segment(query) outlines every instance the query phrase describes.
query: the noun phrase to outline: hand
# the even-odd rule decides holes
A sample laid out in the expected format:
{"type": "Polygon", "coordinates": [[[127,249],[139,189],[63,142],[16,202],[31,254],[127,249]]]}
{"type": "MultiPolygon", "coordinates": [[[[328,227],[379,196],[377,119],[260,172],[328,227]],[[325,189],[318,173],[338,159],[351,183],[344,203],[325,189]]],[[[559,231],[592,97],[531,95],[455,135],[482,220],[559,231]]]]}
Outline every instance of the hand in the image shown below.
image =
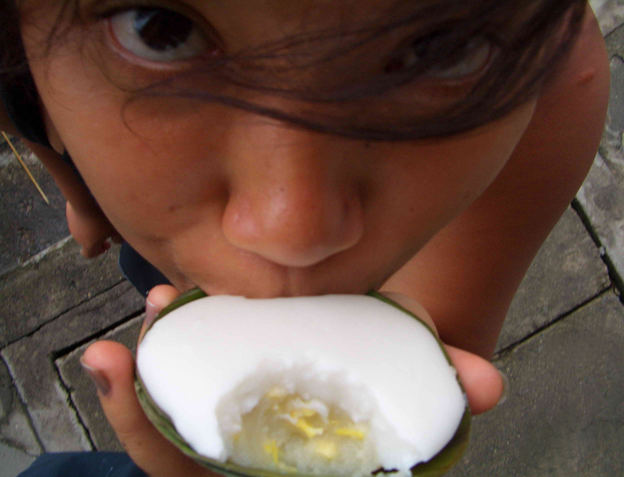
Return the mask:
{"type": "Polygon", "coordinates": [[[110,239],[116,243],[121,243],[122,239],[119,234],[100,210],[89,210],[89,212],[79,211],[67,200],[66,207],[66,216],[69,229],[71,234],[81,247],[81,254],[87,258],[92,258],[101,254],[108,250],[111,245],[110,239]]]}
{"type": "MultiPolygon", "coordinates": [[[[81,363],[96,385],[100,402],[106,416],[126,451],[135,463],[151,477],[212,477],[217,475],[204,468],[185,456],[155,429],[143,412],[137,399],[134,387],[134,360],[131,351],[117,342],[101,341],[90,346],[81,358],[81,363]]],[[[176,289],[170,286],[158,286],[149,294],[146,309],[146,321],[153,319],[158,312],[177,297],[178,293],[176,289]]]]}
{"type": "MultiPolygon", "coordinates": [[[[181,475],[191,477],[206,477],[216,475],[185,456],[162,436],[152,425],[144,414],[136,397],[134,386],[134,362],[131,352],[122,345],[112,342],[99,342],[90,346],[84,354],[81,361],[96,383],[102,407],[122,444],[134,462],[152,477],[176,477],[181,475]]],[[[502,395],[504,386],[502,377],[493,365],[481,357],[453,347],[446,347],[464,385],[472,412],[478,414],[487,411],[496,405],[502,395]]],[[[153,319],[158,312],[178,296],[176,288],[164,285],[153,289],[148,296],[147,303],[146,322],[153,319]]],[[[420,305],[405,296],[387,293],[387,295],[425,320],[434,328],[430,317],[420,305]]]]}
{"type": "MultiPolygon", "coordinates": [[[[477,415],[485,412],[495,407],[503,395],[505,386],[504,381],[499,371],[487,360],[473,353],[445,344],[445,348],[460,378],[465,390],[472,414],[477,415]]],[[[415,300],[402,294],[384,291],[383,294],[403,307],[411,311],[428,325],[437,335],[437,331],[433,320],[425,308],[415,300]]]]}

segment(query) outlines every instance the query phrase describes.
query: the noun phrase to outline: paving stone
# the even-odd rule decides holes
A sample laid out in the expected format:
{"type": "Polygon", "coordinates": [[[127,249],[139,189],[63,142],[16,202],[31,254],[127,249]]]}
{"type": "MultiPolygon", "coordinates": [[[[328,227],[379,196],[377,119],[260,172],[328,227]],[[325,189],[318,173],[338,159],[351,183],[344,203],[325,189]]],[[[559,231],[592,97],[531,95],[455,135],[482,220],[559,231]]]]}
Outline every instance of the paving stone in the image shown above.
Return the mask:
{"type": "Polygon", "coordinates": [[[0,203],[5,204],[0,209],[0,235],[2,242],[0,249],[0,275],[5,273],[65,237],[69,234],[65,219],[65,201],[52,179],[40,162],[16,140],[15,144],[28,167],[50,201],[50,205],[46,204],[3,139],[0,145],[0,203]]]}
{"type": "Polygon", "coordinates": [[[525,338],[586,301],[592,298],[610,286],[610,282],[607,270],[600,258],[599,252],[574,210],[568,209],[564,214],[543,245],[527,273],[512,303],[497,345],[497,350],[503,349],[525,338]]]}
{"type": "Polygon", "coordinates": [[[8,410],[12,408],[15,397],[12,387],[12,381],[9,373],[4,363],[0,361],[0,421],[5,418],[8,413],[8,410]]]}
{"type": "Polygon", "coordinates": [[[66,313],[44,326],[35,333],[19,340],[3,349],[1,354],[7,364],[20,395],[27,408],[37,435],[46,451],[90,449],[92,445],[74,409],[70,406],[68,393],[61,383],[54,361],[55,358],[117,326],[138,314],[143,308],[144,300],[129,283],[124,282],[66,313]]]}
{"type": "Polygon", "coordinates": [[[20,401],[8,370],[4,362],[0,362],[0,443],[10,446],[21,452],[34,456],[41,452],[41,448],[36,438],[26,413],[20,401]]]}
{"type": "Polygon", "coordinates": [[[600,152],[602,157],[614,163],[614,165],[620,164],[620,172],[622,172],[622,164],[624,157],[622,143],[622,138],[624,131],[624,25],[619,27],[606,37],[606,42],[610,61],[611,79],[609,104],[604,134],[600,147],[600,152]]]}
{"type": "Polygon", "coordinates": [[[103,291],[109,289],[124,280],[117,266],[118,247],[114,247],[107,253],[97,258],[89,260],[80,256],[78,245],[72,240],[66,240],[39,256],[32,259],[23,265],[0,278],[0,348],[34,331],[54,318],[103,291]]]}
{"type": "Polygon", "coordinates": [[[42,448],[39,444],[33,431],[28,416],[21,406],[12,409],[6,418],[0,425],[0,444],[7,445],[22,453],[35,457],[42,452],[42,448]]]}
{"type": "Polygon", "coordinates": [[[19,473],[26,469],[34,461],[34,457],[10,446],[4,444],[0,442],[0,463],[2,464],[0,467],[0,477],[14,477],[19,473]]]}
{"type": "MultiPolygon", "coordinates": [[[[82,369],[79,360],[86,348],[93,342],[89,342],[55,361],[65,385],[69,390],[72,401],[77,411],[81,421],[87,427],[92,442],[97,450],[116,451],[124,450],[106,419],[101,409],[94,387],[82,369]]],[[[124,344],[134,352],[136,348],[136,343],[144,315],[141,315],[113,330],[100,338],[120,342],[124,344]]]]}
{"type": "Polygon", "coordinates": [[[594,10],[599,21],[602,32],[606,35],[608,34],[624,22],[624,0],[590,0],[590,4],[594,10]]]}
{"type": "Polygon", "coordinates": [[[621,370],[624,359],[624,308],[613,293],[608,292],[568,317],[523,343],[496,362],[510,380],[510,393],[506,402],[491,412],[475,418],[470,448],[462,463],[450,473],[450,477],[473,476],[506,477],[510,476],[553,477],[610,477],[624,475],[624,375],[621,370]]]}
{"type": "Polygon", "coordinates": [[[624,169],[620,171],[612,168],[610,163],[598,155],[591,169],[588,177],[578,194],[577,198],[583,209],[606,254],[613,265],[620,281],[624,278],[624,192],[623,183],[618,176],[624,173],[624,169]]]}

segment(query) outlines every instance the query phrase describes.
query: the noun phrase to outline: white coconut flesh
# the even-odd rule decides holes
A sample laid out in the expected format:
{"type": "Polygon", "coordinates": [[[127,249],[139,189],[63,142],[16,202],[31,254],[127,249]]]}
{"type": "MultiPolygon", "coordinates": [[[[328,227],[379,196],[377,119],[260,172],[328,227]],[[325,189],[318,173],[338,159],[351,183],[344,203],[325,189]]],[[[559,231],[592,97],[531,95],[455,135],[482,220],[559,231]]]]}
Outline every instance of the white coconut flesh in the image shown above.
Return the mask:
{"type": "Polygon", "coordinates": [[[437,341],[427,327],[406,313],[373,297],[348,295],[329,296],[263,299],[222,296],[202,298],[176,309],[154,324],[140,345],[137,362],[138,375],[155,404],[169,417],[179,435],[200,455],[219,461],[284,472],[325,475],[367,475],[380,468],[397,470],[407,476],[411,467],[432,458],[452,439],[462,418],[467,403],[453,367],[449,365],[437,341]]]}

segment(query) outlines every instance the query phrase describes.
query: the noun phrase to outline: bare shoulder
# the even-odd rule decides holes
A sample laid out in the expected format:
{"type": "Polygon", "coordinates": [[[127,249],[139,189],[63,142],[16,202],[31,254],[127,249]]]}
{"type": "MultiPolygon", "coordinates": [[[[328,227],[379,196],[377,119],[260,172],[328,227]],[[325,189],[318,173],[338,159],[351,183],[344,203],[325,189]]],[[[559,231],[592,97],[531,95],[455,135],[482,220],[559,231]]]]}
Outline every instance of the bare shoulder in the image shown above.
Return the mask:
{"type": "MultiPolygon", "coordinates": [[[[500,197],[506,194],[524,192],[513,196],[516,200],[524,198],[532,202],[540,197],[542,204],[551,203],[556,206],[553,211],[542,210],[547,215],[556,214],[556,210],[571,199],[585,176],[594,158],[602,134],[608,101],[610,74],[604,39],[592,11],[588,7],[582,30],[571,50],[562,62],[547,80],[537,101],[535,111],[524,135],[504,169],[488,192],[491,198],[500,197]]],[[[532,214],[541,215],[533,209],[532,214]]]]}
{"type": "Polygon", "coordinates": [[[546,139],[556,147],[561,147],[559,139],[570,141],[570,146],[574,145],[578,146],[584,140],[592,143],[590,148],[594,147],[595,135],[601,133],[608,99],[610,74],[604,40],[592,10],[588,7],[580,34],[568,55],[546,82],[537,103],[536,111],[527,131],[525,140],[530,141],[533,137],[546,139]]]}
{"type": "Polygon", "coordinates": [[[567,57],[551,76],[544,89],[543,96],[545,100],[562,88],[573,88],[607,80],[603,86],[608,86],[609,70],[604,39],[596,18],[591,8],[588,5],[580,33],[567,57]]]}

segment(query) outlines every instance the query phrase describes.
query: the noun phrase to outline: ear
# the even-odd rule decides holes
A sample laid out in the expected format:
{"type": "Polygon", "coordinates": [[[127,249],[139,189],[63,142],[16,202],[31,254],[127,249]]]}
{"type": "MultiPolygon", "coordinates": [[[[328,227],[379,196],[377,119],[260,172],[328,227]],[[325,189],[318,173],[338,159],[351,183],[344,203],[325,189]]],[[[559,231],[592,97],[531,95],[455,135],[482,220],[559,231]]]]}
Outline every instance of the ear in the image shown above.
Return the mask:
{"type": "Polygon", "coordinates": [[[65,151],[65,147],[61,138],[49,115],[45,106],[41,105],[41,109],[42,113],[47,136],[49,142],[51,146],[58,154],[62,155],[65,151]]]}

